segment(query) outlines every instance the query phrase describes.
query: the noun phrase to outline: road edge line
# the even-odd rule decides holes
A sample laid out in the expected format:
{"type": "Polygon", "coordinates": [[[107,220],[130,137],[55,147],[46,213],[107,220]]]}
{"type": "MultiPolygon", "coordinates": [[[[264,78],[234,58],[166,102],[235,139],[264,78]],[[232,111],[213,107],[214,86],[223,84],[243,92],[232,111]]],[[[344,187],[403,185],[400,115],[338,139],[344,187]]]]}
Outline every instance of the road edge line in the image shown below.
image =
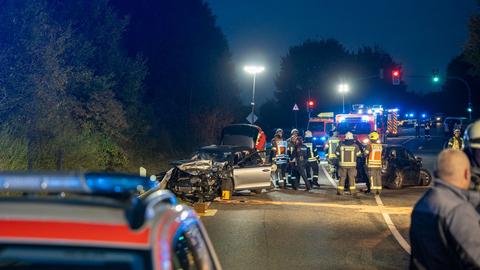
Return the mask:
{"type": "Polygon", "coordinates": [[[405,239],[400,233],[391,219],[388,213],[385,213],[383,210],[384,205],[379,195],[375,195],[375,199],[378,206],[385,222],[390,231],[396,240],[403,249],[410,255],[411,253],[411,247],[407,241],[405,239]]]}
{"type": "Polygon", "coordinates": [[[328,173],[323,165],[320,165],[320,168],[321,166],[323,172],[331,184],[336,188],[338,187],[337,183],[335,182],[329,173],[328,173]]]}

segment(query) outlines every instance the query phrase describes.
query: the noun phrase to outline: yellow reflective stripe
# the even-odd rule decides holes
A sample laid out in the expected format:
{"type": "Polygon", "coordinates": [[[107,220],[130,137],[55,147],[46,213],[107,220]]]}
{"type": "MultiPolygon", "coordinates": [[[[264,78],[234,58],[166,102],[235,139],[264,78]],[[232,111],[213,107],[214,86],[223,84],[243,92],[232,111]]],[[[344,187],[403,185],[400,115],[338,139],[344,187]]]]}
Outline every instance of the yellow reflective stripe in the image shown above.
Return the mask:
{"type": "Polygon", "coordinates": [[[355,190],[357,188],[354,186],[350,186],[350,190],[355,190]]]}
{"type": "Polygon", "coordinates": [[[344,190],[344,187],[342,186],[338,186],[337,189],[340,190],[344,190]]]}

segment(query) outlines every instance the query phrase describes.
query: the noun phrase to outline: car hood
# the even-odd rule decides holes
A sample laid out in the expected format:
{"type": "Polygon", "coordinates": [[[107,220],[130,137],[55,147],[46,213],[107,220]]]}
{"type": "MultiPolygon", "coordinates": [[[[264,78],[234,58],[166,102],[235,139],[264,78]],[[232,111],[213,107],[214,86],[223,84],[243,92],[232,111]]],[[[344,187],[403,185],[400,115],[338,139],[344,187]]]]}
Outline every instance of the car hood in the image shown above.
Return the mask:
{"type": "Polygon", "coordinates": [[[181,161],[183,162],[175,166],[182,171],[188,173],[192,175],[198,175],[211,171],[213,167],[213,161],[211,160],[197,160],[191,161],[192,160],[188,161],[181,161]]]}

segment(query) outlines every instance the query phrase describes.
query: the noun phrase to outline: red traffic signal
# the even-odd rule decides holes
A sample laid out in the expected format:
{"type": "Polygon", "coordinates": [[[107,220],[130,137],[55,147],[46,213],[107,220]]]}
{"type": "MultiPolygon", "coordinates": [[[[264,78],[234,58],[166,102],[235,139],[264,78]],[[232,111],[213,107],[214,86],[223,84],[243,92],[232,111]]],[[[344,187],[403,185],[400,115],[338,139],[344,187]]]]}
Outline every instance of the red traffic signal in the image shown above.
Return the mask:
{"type": "Polygon", "coordinates": [[[400,83],[400,78],[401,74],[400,70],[396,69],[392,70],[392,84],[395,85],[399,85],[400,83]]]}
{"type": "Polygon", "coordinates": [[[312,111],[314,109],[315,105],[315,101],[311,99],[309,101],[308,99],[306,104],[307,106],[307,110],[312,111]]]}

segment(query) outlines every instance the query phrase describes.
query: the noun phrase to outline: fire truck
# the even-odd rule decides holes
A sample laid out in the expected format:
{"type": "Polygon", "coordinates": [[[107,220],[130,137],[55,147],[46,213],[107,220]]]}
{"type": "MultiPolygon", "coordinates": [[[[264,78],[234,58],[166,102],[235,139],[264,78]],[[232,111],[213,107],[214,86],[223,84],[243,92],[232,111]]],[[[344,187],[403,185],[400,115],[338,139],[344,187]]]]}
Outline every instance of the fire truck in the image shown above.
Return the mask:
{"type": "Polygon", "coordinates": [[[312,133],[313,139],[317,142],[317,146],[319,150],[323,150],[324,145],[334,126],[334,112],[323,112],[319,113],[317,117],[311,118],[309,119],[308,128],[312,133]]]}
{"type": "Polygon", "coordinates": [[[351,131],[357,139],[359,141],[363,144],[367,144],[369,141],[369,134],[376,130],[376,117],[372,114],[365,114],[337,114],[335,120],[336,118],[336,130],[339,134],[339,139],[343,140],[346,133],[351,131]]]}

